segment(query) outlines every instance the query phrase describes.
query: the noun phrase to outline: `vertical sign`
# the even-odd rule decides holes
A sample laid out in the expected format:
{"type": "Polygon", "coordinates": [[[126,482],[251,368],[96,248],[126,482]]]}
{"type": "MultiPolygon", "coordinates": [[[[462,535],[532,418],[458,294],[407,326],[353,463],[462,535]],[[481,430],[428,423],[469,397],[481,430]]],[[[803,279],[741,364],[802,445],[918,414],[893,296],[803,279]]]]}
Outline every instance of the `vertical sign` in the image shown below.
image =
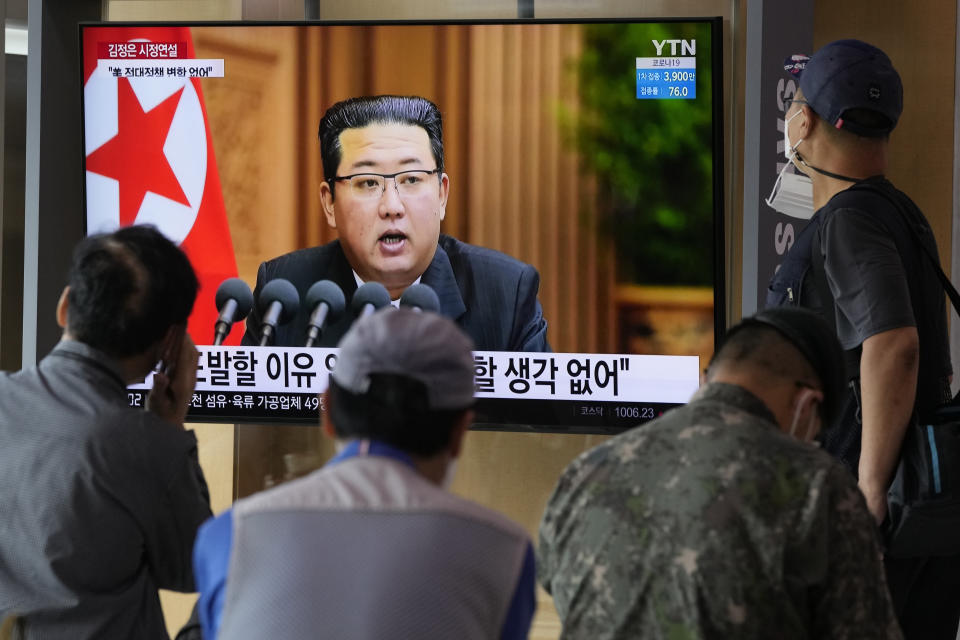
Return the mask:
{"type": "Polygon", "coordinates": [[[813,0],[799,0],[789,3],[759,0],[747,4],[747,52],[745,86],[743,249],[742,311],[745,317],[763,306],[768,282],[806,220],[785,215],[774,210],[766,204],[765,200],[786,160],[783,147],[784,109],[783,100],[793,97],[797,82],[784,71],[784,59],[795,53],[813,54],[813,0]]]}

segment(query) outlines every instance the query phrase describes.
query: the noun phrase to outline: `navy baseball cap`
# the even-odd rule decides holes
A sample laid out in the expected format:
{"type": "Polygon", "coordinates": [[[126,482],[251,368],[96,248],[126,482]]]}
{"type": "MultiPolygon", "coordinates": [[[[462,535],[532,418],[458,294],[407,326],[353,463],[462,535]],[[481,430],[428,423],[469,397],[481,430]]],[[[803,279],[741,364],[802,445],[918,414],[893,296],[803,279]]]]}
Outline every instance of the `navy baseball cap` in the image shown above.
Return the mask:
{"type": "Polygon", "coordinates": [[[785,70],[798,77],[804,99],[819,116],[837,128],[868,137],[881,137],[889,134],[895,127],[902,112],[903,92],[900,76],[885,53],[876,47],[860,40],[846,39],[828,43],[811,56],[793,55],[785,61],[785,70]],[[872,111],[880,115],[879,121],[867,124],[843,117],[849,109],[860,109],[872,111]]]}

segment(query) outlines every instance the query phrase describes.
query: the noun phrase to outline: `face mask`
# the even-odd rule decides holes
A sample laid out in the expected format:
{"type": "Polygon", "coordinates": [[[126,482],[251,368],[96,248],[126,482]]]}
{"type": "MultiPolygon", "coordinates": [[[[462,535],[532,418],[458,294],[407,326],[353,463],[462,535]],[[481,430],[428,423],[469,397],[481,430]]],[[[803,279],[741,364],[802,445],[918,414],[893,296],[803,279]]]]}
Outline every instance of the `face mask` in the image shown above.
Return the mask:
{"type": "Polygon", "coordinates": [[[802,113],[802,110],[799,110],[792,116],[784,121],[784,153],[788,161],[791,161],[796,154],[796,148],[803,142],[803,138],[795,145],[791,145],[789,137],[789,123],[796,117],[802,113]]]}
{"type": "Polygon", "coordinates": [[[797,402],[789,432],[789,436],[799,439],[804,442],[811,442],[815,435],[817,417],[817,411],[813,404],[819,402],[817,397],[819,393],[811,389],[805,389],[797,402]],[[800,424],[800,417],[806,404],[810,404],[810,416],[807,425],[806,431],[802,438],[796,434],[797,429],[800,424]]]}
{"type": "Polygon", "coordinates": [[[795,145],[791,145],[789,137],[789,122],[802,112],[798,111],[784,122],[784,151],[787,161],[777,177],[772,190],[765,202],[769,206],[779,212],[792,217],[803,219],[809,219],[814,213],[812,190],[812,181],[808,176],[788,170],[797,154],[797,148],[804,140],[799,140],[795,145]]]}

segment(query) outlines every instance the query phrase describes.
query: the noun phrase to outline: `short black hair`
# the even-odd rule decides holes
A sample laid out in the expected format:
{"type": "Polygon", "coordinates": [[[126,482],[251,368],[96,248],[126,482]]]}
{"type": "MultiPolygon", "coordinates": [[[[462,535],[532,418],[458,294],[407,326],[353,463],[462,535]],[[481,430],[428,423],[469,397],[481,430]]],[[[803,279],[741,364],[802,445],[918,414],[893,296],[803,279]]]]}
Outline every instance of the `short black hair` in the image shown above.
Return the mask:
{"type": "Polygon", "coordinates": [[[728,331],[710,362],[707,374],[709,380],[714,369],[720,365],[757,368],[773,376],[790,379],[807,384],[817,383],[823,391],[824,399],[821,405],[821,414],[827,424],[832,423],[840,410],[847,378],[842,348],[832,329],[822,317],[808,309],[792,307],[779,307],[764,310],[744,319],[728,331]]]}
{"type": "Polygon", "coordinates": [[[777,330],[770,326],[757,323],[751,323],[736,331],[729,334],[711,359],[708,369],[708,374],[720,365],[739,368],[750,367],[761,369],[773,377],[795,379],[812,384],[821,385],[820,377],[796,346],[777,330]]]}
{"type": "Polygon", "coordinates": [[[69,275],[68,312],[68,330],[72,338],[115,357],[126,357],[140,354],[164,337],[170,326],[186,322],[192,310],[198,288],[198,282],[192,266],[184,252],[151,225],[137,225],[119,229],[113,233],[93,235],[85,239],[76,247],[69,275]]]}
{"type": "Polygon", "coordinates": [[[370,387],[365,393],[355,394],[340,386],[331,375],[329,381],[327,409],[337,437],[345,439],[372,438],[411,454],[426,457],[440,453],[450,444],[454,429],[466,409],[430,409],[427,388],[424,383],[411,377],[397,374],[370,374],[370,387]]]}
{"type": "Polygon", "coordinates": [[[429,139],[438,174],[442,174],[444,170],[444,161],[441,113],[436,104],[429,100],[416,96],[379,95],[350,98],[336,103],[329,108],[321,119],[318,132],[324,175],[333,193],[334,185],[332,180],[336,175],[342,156],[339,136],[346,129],[360,128],[373,124],[397,123],[418,126],[425,130],[429,139]]]}

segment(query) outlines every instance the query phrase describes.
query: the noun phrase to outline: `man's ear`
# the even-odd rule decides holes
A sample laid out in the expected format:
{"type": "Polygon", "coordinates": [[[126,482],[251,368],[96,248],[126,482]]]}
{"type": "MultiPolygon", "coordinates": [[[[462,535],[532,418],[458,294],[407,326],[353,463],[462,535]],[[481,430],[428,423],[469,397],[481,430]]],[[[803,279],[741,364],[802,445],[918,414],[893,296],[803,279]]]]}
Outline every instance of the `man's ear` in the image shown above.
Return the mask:
{"type": "Polygon", "coordinates": [[[319,194],[326,221],[331,228],[337,228],[334,205],[334,195],[330,185],[327,181],[322,181],[319,187],[319,194]]]}
{"type": "Polygon", "coordinates": [[[473,422],[476,413],[471,409],[465,409],[457,420],[455,425],[452,430],[448,452],[451,458],[456,458],[460,456],[462,450],[464,438],[469,427],[473,422]]]}
{"type": "Polygon", "coordinates": [[[801,106],[801,111],[803,114],[803,120],[799,122],[798,121],[800,134],[798,139],[804,139],[809,137],[812,133],[814,129],[819,123],[816,115],[812,108],[805,104],[801,105],[801,106]]]}
{"type": "Polygon", "coordinates": [[[441,175],[439,196],[440,202],[440,208],[439,215],[441,221],[445,218],[446,206],[449,195],[449,178],[448,174],[444,173],[441,175]]]}
{"type": "Polygon", "coordinates": [[[56,308],[56,318],[58,325],[63,329],[67,329],[68,319],[69,302],[68,297],[70,288],[68,284],[63,290],[59,298],[56,308]]]}
{"type": "Polygon", "coordinates": [[[792,402],[792,406],[794,413],[794,419],[799,421],[799,424],[804,425],[804,432],[792,434],[798,439],[807,442],[812,441],[821,428],[820,409],[824,399],[823,391],[805,387],[797,391],[792,402]],[[817,424],[815,429],[810,428],[805,425],[817,424]]]}

